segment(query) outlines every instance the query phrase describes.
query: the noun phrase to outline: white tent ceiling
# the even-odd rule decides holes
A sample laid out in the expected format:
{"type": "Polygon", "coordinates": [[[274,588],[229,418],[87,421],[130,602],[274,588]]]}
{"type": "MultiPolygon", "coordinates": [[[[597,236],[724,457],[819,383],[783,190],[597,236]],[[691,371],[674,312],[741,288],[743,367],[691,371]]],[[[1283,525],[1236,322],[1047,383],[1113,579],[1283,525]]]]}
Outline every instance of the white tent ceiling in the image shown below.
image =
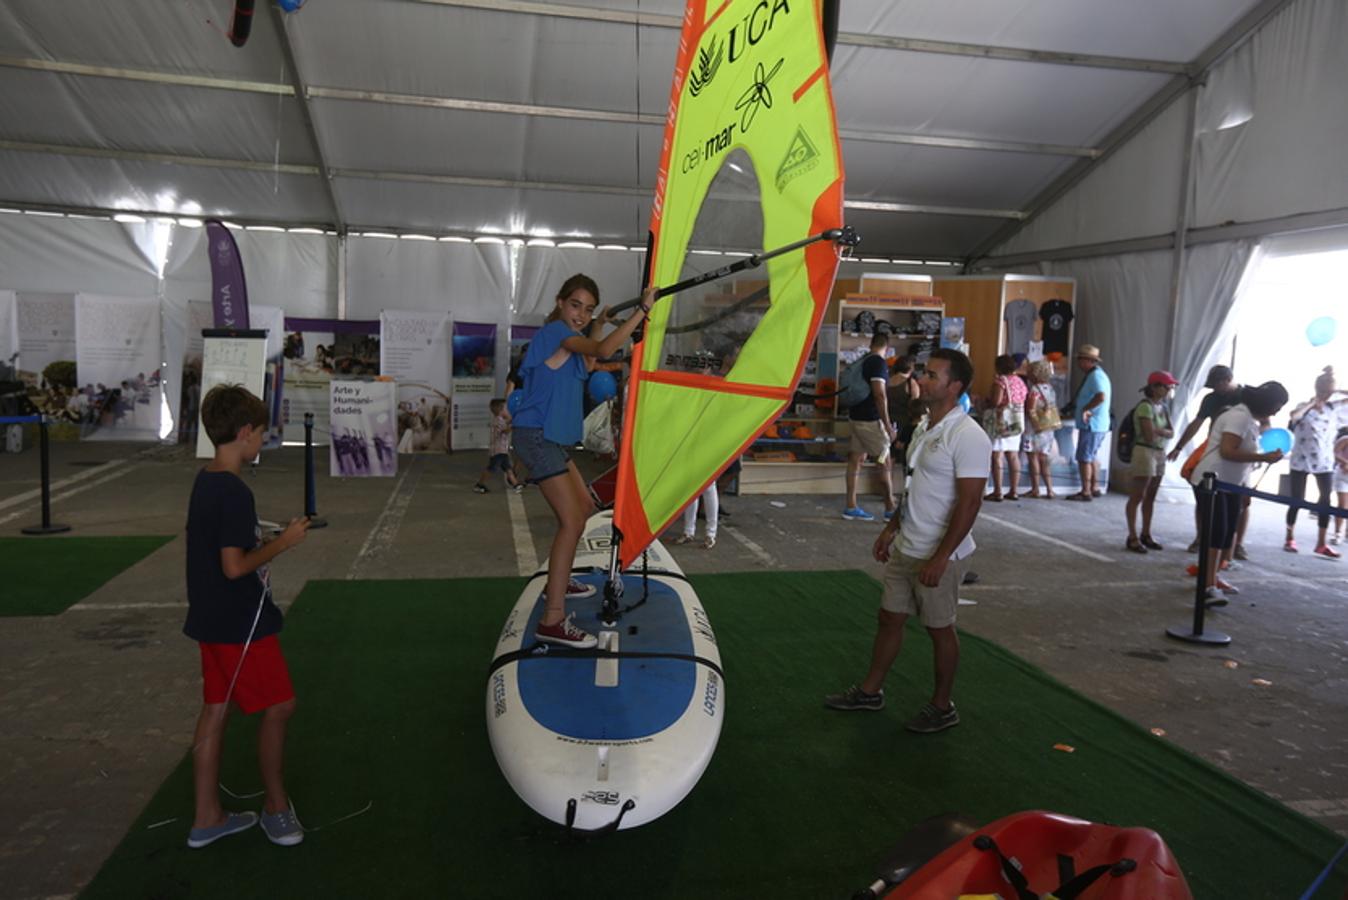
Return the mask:
{"type": "MultiPolygon", "coordinates": [[[[642,244],[683,4],[675,0],[550,3],[471,0],[313,0],[290,16],[259,2],[252,35],[243,49],[226,40],[233,0],[7,0],[0,8],[0,205],[67,210],[126,210],[343,229],[584,237],[642,244]]],[[[865,252],[884,256],[961,259],[986,246],[1142,126],[1195,76],[1287,0],[874,0],[844,1],[832,72],[847,171],[848,220],[863,234],[865,252]]]]}

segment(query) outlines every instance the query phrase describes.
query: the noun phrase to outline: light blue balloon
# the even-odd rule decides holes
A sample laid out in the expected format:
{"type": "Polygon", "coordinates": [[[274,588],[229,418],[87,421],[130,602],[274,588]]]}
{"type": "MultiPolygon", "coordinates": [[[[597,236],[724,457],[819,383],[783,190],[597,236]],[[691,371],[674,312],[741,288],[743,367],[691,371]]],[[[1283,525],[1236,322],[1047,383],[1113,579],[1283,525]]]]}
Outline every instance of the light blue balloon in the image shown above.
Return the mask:
{"type": "Polygon", "coordinates": [[[1280,450],[1285,454],[1291,452],[1293,440],[1291,432],[1283,428],[1274,428],[1263,432],[1258,440],[1259,450],[1266,453],[1280,450]]]}
{"type": "Polygon", "coordinates": [[[1332,341],[1336,334],[1336,321],[1333,317],[1322,316],[1310,322],[1306,330],[1306,335],[1311,345],[1317,347],[1322,346],[1332,341]]]}
{"type": "Polygon", "coordinates": [[[507,409],[512,416],[516,414],[524,399],[524,391],[521,389],[515,389],[507,398],[507,409]]]}
{"type": "Polygon", "coordinates": [[[617,390],[617,384],[612,374],[607,371],[600,370],[592,373],[588,382],[589,396],[597,403],[603,402],[616,396],[617,390]]]}
{"type": "Polygon", "coordinates": [[[961,394],[959,400],[959,404],[962,410],[967,413],[971,411],[972,405],[970,398],[967,392],[961,394]]]}

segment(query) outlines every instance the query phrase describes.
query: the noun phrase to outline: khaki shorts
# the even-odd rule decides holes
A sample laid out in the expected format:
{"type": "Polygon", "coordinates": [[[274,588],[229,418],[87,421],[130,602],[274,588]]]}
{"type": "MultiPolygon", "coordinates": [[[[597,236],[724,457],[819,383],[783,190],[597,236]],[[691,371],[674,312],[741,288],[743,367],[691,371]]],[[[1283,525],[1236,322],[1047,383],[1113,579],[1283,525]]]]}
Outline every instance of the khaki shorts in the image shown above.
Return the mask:
{"type": "Polygon", "coordinates": [[[918,578],[920,571],[927,561],[905,556],[894,549],[884,571],[883,582],[882,608],[892,613],[918,616],[926,628],[943,628],[955,624],[959,588],[967,571],[969,559],[950,560],[938,585],[933,588],[921,584],[918,578]]]}
{"type": "Polygon", "coordinates": [[[890,440],[881,421],[851,421],[851,453],[860,451],[869,456],[877,463],[882,464],[887,461],[890,451],[890,440]]]}
{"type": "Polygon", "coordinates": [[[1132,477],[1143,478],[1160,477],[1164,475],[1167,461],[1164,450],[1134,445],[1130,466],[1130,473],[1132,477]]]}

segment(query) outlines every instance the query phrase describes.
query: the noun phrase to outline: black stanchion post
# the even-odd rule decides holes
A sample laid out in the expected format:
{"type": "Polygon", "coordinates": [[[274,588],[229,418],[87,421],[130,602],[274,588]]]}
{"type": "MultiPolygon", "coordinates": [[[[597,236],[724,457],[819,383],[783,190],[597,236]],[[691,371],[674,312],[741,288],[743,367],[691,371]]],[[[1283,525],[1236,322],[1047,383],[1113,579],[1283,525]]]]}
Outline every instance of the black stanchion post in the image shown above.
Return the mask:
{"type": "Polygon", "coordinates": [[[49,445],[46,416],[42,416],[38,418],[39,430],[42,524],[38,526],[29,526],[21,529],[22,533],[32,535],[43,535],[67,532],[71,530],[70,526],[63,524],[52,524],[50,510],[50,482],[49,445]]]}
{"type": "Polygon", "coordinates": [[[1228,645],[1231,641],[1230,635],[1216,631],[1205,631],[1204,622],[1207,600],[1207,589],[1213,520],[1216,512],[1215,508],[1219,498],[1216,486],[1216,476],[1209,472],[1204,474],[1198,489],[1201,501],[1205,499],[1207,504],[1207,514],[1199,516],[1199,551],[1194,616],[1191,630],[1176,626],[1166,630],[1168,636],[1191,643],[1211,645],[1228,645]]]}
{"type": "Polygon", "coordinates": [[[313,529],[326,527],[327,523],[325,519],[317,515],[314,462],[313,451],[313,437],[314,417],[312,413],[304,413],[305,441],[305,501],[304,506],[305,514],[309,519],[309,528],[313,529]]]}

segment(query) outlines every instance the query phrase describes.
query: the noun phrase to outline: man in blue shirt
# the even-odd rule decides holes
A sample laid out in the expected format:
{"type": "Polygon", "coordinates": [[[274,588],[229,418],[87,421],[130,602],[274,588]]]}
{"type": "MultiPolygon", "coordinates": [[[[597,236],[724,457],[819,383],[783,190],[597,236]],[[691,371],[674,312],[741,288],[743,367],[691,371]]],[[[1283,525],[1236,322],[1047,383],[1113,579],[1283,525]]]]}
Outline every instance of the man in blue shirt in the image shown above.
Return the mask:
{"type": "Polygon", "coordinates": [[[1110,380],[1100,364],[1100,349],[1090,344],[1082,344],[1076,356],[1077,366],[1086,374],[1075,400],[1077,437],[1076,456],[1080,474],[1081,489],[1078,493],[1070,495],[1065,499],[1076,501],[1090,501],[1095,497],[1104,496],[1099,484],[1099,464],[1095,459],[1110,429],[1110,411],[1111,389],[1110,380]]]}

